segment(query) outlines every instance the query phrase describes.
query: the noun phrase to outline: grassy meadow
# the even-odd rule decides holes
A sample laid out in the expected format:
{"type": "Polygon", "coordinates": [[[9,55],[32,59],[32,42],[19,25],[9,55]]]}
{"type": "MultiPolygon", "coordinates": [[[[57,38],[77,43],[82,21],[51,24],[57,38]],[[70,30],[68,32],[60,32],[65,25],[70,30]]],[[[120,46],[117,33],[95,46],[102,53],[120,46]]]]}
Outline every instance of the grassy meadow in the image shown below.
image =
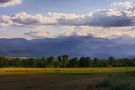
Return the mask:
{"type": "Polygon", "coordinates": [[[107,67],[105,68],[0,68],[0,75],[24,75],[33,74],[37,74],[52,75],[84,75],[99,74],[114,73],[134,72],[135,71],[135,67],[107,67]]]}

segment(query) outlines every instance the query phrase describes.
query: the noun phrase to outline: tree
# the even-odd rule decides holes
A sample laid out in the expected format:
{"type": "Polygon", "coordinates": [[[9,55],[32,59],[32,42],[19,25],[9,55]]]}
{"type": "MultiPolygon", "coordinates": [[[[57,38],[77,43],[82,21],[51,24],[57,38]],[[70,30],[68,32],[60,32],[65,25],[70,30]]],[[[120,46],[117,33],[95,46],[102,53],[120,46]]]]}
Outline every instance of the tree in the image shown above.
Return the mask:
{"type": "Polygon", "coordinates": [[[100,66],[100,62],[98,58],[94,58],[94,66],[96,67],[100,66]]]}
{"type": "Polygon", "coordinates": [[[69,60],[69,67],[79,67],[79,65],[78,58],[73,58],[69,60]]]}
{"type": "Polygon", "coordinates": [[[114,64],[114,59],[111,55],[111,57],[109,57],[108,62],[109,62],[109,66],[112,67],[115,63],[114,64]]]}
{"type": "Polygon", "coordinates": [[[69,57],[68,55],[63,55],[62,57],[61,64],[62,62],[62,67],[67,67],[68,63],[69,57]]]}
{"type": "Polygon", "coordinates": [[[53,64],[54,67],[56,68],[60,68],[61,63],[58,61],[54,61],[53,64]]]}
{"type": "Polygon", "coordinates": [[[9,62],[8,58],[2,57],[0,57],[0,67],[8,67],[9,66],[9,62]]]}
{"type": "Polygon", "coordinates": [[[47,58],[47,67],[53,67],[53,64],[54,58],[55,57],[51,56],[47,58]]]}
{"type": "Polygon", "coordinates": [[[117,67],[115,66],[120,67],[131,66],[135,66],[135,58],[131,59],[132,58],[124,58],[118,59],[111,57],[107,58],[109,59],[104,59],[96,58],[92,59],[89,57],[83,57],[79,58],[75,57],[70,59],[68,55],[62,55],[64,56],[59,56],[56,58],[52,56],[51,56],[47,58],[30,58],[24,59],[20,58],[0,57],[0,67],[54,67],[58,68],[59,66],[59,68],[64,67],[117,67]]]}
{"type": "Polygon", "coordinates": [[[79,61],[79,66],[82,67],[89,67],[90,65],[90,60],[84,57],[81,57],[79,61]]]}

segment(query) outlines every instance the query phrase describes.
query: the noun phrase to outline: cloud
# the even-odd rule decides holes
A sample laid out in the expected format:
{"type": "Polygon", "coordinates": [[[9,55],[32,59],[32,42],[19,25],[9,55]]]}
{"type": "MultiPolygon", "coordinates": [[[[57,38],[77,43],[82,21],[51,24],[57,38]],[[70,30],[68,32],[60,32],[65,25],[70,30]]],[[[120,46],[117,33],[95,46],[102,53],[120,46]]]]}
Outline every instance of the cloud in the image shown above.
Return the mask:
{"type": "Polygon", "coordinates": [[[108,28],[96,27],[92,27],[84,26],[86,27],[82,26],[84,27],[80,27],[80,29],[78,29],[80,33],[84,36],[89,36],[90,35],[94,37],[102,38],[106,38],[111,39],[122,37],[135,38],[135,27],[114,27],[108,28]]]}
{"type": "Polygon", "coordinates": [[[50,25],[55,26],[55,25],[64,26],[87,26],[104,27],[117,27],[130,26],[134,26],[135,24],[135,9],[133,8],[129,8],[131,9],[126,9],[121,11],[121,10],[108,9],[104,10],[98,10],[89,14],[84,15],[80,15],[64,13],[50,13],[47,15],[38,14],[34,15],[31,15],[25,12],[21,12],[16,14],[17,15],[7,16],[0,16],[0,24],[13,25],[26,27],[31,26],[46,26],[50,25]]]}
{"type": "Polygon", "coordinates": [[[82,26],[63,26],[61,27],[58,28],[57,26],[57,30],[58,29],[56,32],[56,28],[53,28],[48,30],[47,27],[44,27],[41,29],[40,30],[38,29],[27,31],[24,35],[28,36],[32,38],[51,38],[62,37],[77,36],[92,36],[98,38],[102,38],[113,39],[122,37],[129,38],[135,38],[135,29],[134,25],[133,27],[112,27],[108,28],[98,27],[82,26]]]}
{"type": "Polygon", "coordinates": [[[5,7],[17,5],[22,3],[22,1],[20,0],[0,0],[0,7],[5,7]]]}
{"type": "MultiPolygon", "coordinates": [[[[129,2],[114,2],[112,5],[115,7],[120,7],[118,6],[127,7],[123,9],[117,9],[119,8],[97,10],[89,13],[90,14],[84,14],[64,13],[51,13],[51,12],[46,15],[41,14],[37,14],[33,15],[25,12],[21,12],[14,15],[9,16],[5,15],[0,15],[0,30],[9,29],[8,27],[12,27],[12,29],[17,28],[18,30],[18,28],[30,30],[31,31],[25,32],[26,37],[27,36],[29,36],[33,38],[44,38],[49,37],[68,36],[73,36],[71,35],[80,36],[91,36],[103,38],[110,38],[127,36],[128,37],[134,37],[135,39],[135,28],[134,30],[135,22],[135,8],[132,3],[131,5],[129,2]],[[51,27],[55,27],[51,33],[51,27]],[[59,30],[57,34],[56,32],[56,27],[58,31],[59,30]],[[45,28],[48,27],[49,27],[49,29],[45,28]],[[42,29],[37,29],[40,28],[42,29]],[[54,31],[54,35],[53,33],[54,31]]],[[[4,0],[0,2],[2,3],[9,2],[7,1],[9,0],[5,1],[4,0]]]]}
{"type": "Polygon", "coordinates": [[[29,37],[36,38],[45,38],[49,37],[50,32],[46,31],[32,31],[24,33],[24,35],[31,36],[29,37]]]}
{"type": "Polygon", "coordinates": [[[89,16],[85,16],[85,18],[81,21],[83,22],[82,25],[87,26],[91,26],[106,27],[116,27],[129,26],[133,26],[135,25],[134,18],[135,20],[135,15],[131,13],[134,13],[135,11],[132,11],[128,10],[122,11],[110,9],[106,10],[101,10],[91,13],[91,15],[89,16]]]}
{"type": "Polygon", "coordinates": [[[126,9],[133,8],[133,3],[129,1],[124,1],[126,2],[114,2],[110,5],[112,6],[116,9],[126,9]]]}

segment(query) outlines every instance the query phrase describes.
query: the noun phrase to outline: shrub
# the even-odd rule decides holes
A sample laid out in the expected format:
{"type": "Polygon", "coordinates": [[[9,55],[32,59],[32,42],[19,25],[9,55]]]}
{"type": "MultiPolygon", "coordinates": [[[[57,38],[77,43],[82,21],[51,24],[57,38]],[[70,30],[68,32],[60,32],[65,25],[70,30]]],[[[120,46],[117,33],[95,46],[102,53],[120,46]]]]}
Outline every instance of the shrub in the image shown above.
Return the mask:
{"type": "Polygon", "coordinates": [[[96,88],[103,87],[110,88],[112,90],[135,90],[135,73],[123,73],[125,74],[113,75],[111,76],[106,78],[103,80],[99,82],[98,82],[96,86],[98,87],[96,88]]]}

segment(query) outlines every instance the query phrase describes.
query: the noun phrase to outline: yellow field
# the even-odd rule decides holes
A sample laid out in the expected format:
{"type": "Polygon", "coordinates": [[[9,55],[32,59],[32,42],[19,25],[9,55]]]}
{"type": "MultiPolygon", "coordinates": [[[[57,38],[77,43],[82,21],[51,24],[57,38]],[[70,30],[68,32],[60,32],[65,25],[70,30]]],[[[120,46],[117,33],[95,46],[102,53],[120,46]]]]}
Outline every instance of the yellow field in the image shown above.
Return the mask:
{"type": "Polygon", "coordinates": [[[131,72],[135,71],[135,67],[114,67],[116,68],[112,67],[113,68],[109,67],[111,68],[0,68],[0,75],[17,75],[32,74],[44,74],[48,75],[46,74],[53,75],[57,74],[60,75],[71,75],[69,74],[73,75],[75,74],[80,75],[78,74],[83,75],[93,74],[104,73],[113,73],[117,72],[115,73],[120,72],[131,72]]]}

